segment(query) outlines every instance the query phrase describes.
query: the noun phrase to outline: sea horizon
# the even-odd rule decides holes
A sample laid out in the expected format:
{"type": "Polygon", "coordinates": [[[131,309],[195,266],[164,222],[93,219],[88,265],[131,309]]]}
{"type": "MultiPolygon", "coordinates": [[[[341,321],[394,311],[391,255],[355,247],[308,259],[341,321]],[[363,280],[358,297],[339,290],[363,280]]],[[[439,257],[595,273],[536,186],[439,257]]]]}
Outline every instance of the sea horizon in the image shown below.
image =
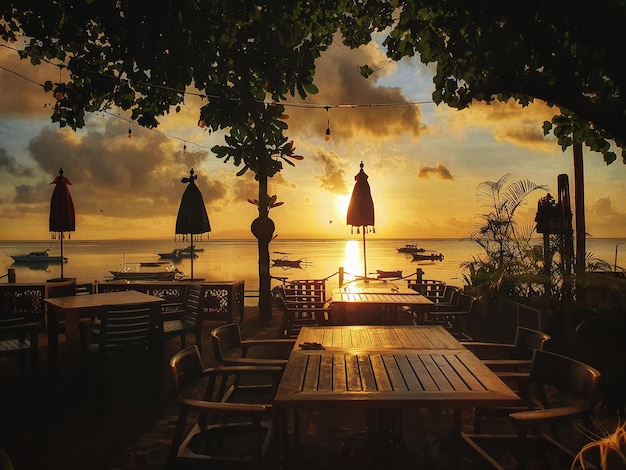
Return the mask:
{"type": "MultiPolygon", "coordinates": [[[[419,268],[425,279],[436,279],[459,287],[463,285],[461,264],[483,253],[479,245],[468,238],[378,238],[374,235],[367,238],[365,244],[366,258],[363,262],[363,238],[319,239],[275,239],[270,244],[270,259],[284,258],[302,261],[301,268],[271,267],[270,273],[274,278],[272,285],[279,283],[279,278],[296,279],[328,279],[329,284],[338,284],[338,272],[342,267],[347,278],[361,276],[376,277],[376,270],[402,271],[403,277],[414,276],[419,268]],[[407,244],[416,244],[432,253],[444,255],[442,260],[414,261],[411,255],[400,253],[396,249],[407,244]]],[[[107,240],[84,240],[73,238],[63,240],[63,255],[69,259],[63,266],[63,277],[76,278],[78,282],[106,282],[112,279],[111,270],[162,270],[166,268],[140,268],[138,263],[160,261],[159,253],[165,253],[190,245],[189,240],[156,237],[107,240]]],[[[194,241],[194,247],[200,250],[194,260],[193,278],[209,281],[225,281],[244,280],[246,292],[258,290],[258,245],[256,239],[216,239],[203,237],[202,241],[194,241]]],[[[51,255],[60,255],[60,239],[44,240],[0,240],[0,248],[5,254],[2,259],[3,267],[0,282],[8,282],[6,274],[9,268],[15,269],[17,283],[35,283],[61,277],[61,263],[38,264],[15,263],[10,256],[49,249],[51,255]]],[[[612,266],[620,267],[619,246],[626,244],[626,238],[588,238],[586,242],[587,254],[605,261],[612,266]]],[[[188,258],[168,265],[183,272],[186,277],[191,276],[191,263],[188,258]]]]}

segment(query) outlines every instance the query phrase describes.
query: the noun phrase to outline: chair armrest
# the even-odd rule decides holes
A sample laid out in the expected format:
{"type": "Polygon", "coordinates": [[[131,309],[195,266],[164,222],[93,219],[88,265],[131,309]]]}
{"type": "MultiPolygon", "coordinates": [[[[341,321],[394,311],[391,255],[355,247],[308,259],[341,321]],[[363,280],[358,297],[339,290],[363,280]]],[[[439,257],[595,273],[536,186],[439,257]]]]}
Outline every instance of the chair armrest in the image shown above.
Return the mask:
{"type": "Polygon", "coordinates": [[[488,367],[494,371],[518,371],[521,369],[528,370],[531,364],[531,360],[521,360],[505,359],[501,360],[495,359],[487,359],[481,361],[488,367]]]}
{"type": "Polygon", "coordinates": [[[508,352],[514,349],[514,345],[506,343],[500,343],[478,342],[474,342],[463,345],[479,357],[481,357],[481,354],[487,354],[491,352],[501,353],[502,352],[508,352]]]}
{"type": "Polygon", "coordinates": [[[546,409],[542,409],[511,413],[510,416],[512,423],[516,426],[527,426],[535,424],[548,423],[559,419],[576,417],[586,413],[587,411],[586,407],[582,406],[569,406],[567,407],[561,407],[546,409]]]}
{"type": "Polygon", "coordinates": [[[216,414],[224,414],[230,416],[261,416],[266,414],[271,407],[261,404],[248,404],[225,402],[215,402],[179,397],[178,396],[177,403],[180,407],[191,411],[204,412],[208,412],[216,414]]]}
{"type": "Polygon", "coordinates": [[[294,348],[296,341],[295,339],[255,339],[253,340],[247,340],[241,341],[242,347],[247,348],[254,346],[280,346],[294,348]]]}
{"type": "Polygon", "coordinates": [[[6,320],[0,321],[0,332],[16,332],[37,331],[40,327],[39,323],[36,322],[26,321],[23,319],[12,319],[10,320],[6,320]]]}

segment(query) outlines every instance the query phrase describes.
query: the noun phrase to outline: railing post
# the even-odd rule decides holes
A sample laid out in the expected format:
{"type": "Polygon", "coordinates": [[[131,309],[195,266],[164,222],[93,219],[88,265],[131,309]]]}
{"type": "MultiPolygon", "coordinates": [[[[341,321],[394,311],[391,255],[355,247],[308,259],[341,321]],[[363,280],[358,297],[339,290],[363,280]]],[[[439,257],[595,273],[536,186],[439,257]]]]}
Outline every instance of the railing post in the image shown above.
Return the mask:
{"type": "Polygon", "coordinates": [[[420,268],[417,268],[416,271],[416,283],[421,284],[423,280],[423,275],[424,271],[420,268]]]}
{"type": "Polygon", "coordinates": [[[341,288],[343,284],[344,278],[344,269],[343,267],[339,267],[338,270],[338,277],[339,287],[341,288]]]}
{"type": "Polygon", "coordinates": [[[15,269],[13,268],[9,268],[7,272],[8,278],[8,283],[16,283],[16,276],[15,269]]]}

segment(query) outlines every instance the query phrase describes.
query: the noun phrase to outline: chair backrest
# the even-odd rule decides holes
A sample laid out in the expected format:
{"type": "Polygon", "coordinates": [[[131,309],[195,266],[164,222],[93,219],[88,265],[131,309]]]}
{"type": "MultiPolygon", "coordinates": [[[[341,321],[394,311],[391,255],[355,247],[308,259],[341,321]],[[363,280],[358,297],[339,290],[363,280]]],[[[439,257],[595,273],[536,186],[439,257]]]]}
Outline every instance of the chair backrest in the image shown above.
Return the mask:
{"type": "Polygon", "coordinates": [[[471,312],[473,305],[474,301],[474,297],[466,294],[460,293],[458,299],[457,310],[461,312],[471,312]]]}
{"type": "Polygon", "coordinates": [[[523,327],[517,327],[512,354],[512,359],[531,359],[534,350],[543,350],[545,343],[551,339],[550,335],[539,331],[523,327]]]}
{"type": "Polygon", "coordinates": [[[201,285],[191,284],[187,286],[184,303],[185,307],[184,321],[187,323],[191,323],[196,324],[201,315],[200,309],[202,308],[202,304],[203,294],[201,285]]]}
{"type": "Polygon", "coordinates": [[[51,280],[46,283],[46,298],[54,298],[72,296],[76,294],[76,279],[61,279],[59,280],[51,280]]]}
{"type": "Polygon", "coordinates": [[[211,331],[211,338],[215,359],[222,364],[227,359],[228,355],[232,355],[234,353],[241,357],[241,337],[239,323],[230,323],[217,327],[211,331]]]}
{"type": "Polygon", "coordinates": [[[460,291],[457,287],[449,285],[445,285],[442,297],[439,300],[439,302],[445,302],[447,303],[452,301],[452,298],[455,293],[457,293],[457,296],[460,295],[460,291]]]}
{"type": "Polygon", "coordinates": [[[591,366],[571,358],[543,350],[534,350],[529,378],[538,386],[544,408],[551,408],[550,396],[547,392],[545,386],[552,386],[561,391],[574,396],[585,402],[587,410],[591,410],[598,398],[598,388],[600,376],[600,372],[591,366]]]}
{"type": "Polygon", "coordinates": [[[99,354],[105,354],[111,352],[127,350],[147,350],[154,336],[158,319],[154,315],[152,305],[141,305],[127,306],[108,306],[101,309],[98,315],[101,321],[99,339],[99,354]]]}
{"type": "Polygon", "coordinates": [[[201,378],[204,370],[199,348],[195,345],[184,349],[174,354],[170,360],[170,370],[173,382],[173,391],[176,399],[181,395],[183,389],[193,382],[201,378]]]}

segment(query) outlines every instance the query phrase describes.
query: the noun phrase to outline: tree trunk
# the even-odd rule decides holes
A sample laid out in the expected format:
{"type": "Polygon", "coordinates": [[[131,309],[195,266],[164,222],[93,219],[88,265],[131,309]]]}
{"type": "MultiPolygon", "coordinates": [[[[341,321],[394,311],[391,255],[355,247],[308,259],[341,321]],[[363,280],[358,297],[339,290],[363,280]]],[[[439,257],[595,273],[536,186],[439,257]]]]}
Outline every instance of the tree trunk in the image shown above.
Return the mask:
{"type": "Polygon", "coordinates": [[[269,244],[273,236],[274,230],[274,222],[268,217],[269,210],[267,166],[266,165],[268,156],[266,152],[264,142],[257,142],[257,150],[259,165],[257,176],[259,183],[259,191],[258,198],[259,202],[258,209],[259,217],[252,223],[251,230],[258,240],[259,304],[258,302],[260,327],[267,326],[272,318],[271,278],[270,273],[270,267],[269,244]]]}

